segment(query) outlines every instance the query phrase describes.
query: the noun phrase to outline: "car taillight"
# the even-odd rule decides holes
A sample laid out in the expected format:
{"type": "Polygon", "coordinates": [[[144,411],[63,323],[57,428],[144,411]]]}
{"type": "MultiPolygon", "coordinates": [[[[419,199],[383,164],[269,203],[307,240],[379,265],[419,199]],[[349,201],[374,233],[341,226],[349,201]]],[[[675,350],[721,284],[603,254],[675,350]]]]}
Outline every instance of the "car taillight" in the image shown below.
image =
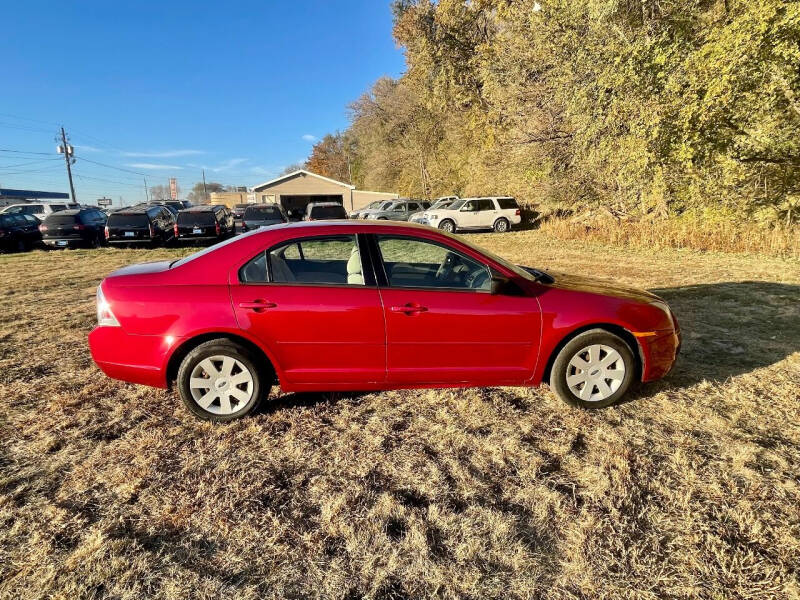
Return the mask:
{"type": "Polygon", "coordinates": [[[216,235],[220,235],[221,231],[221,229],[219,223],[216,223],[215,226],[216,235]]]}
{"type": "Polygon", "coordinates": [[[154,236],[154,232],[153,227],[151,223],[149,223],[148,226],[149,233],[149,237],[153,238],[154,236]]]}
{"type": "Polygon", "coordinates": [[[515,214],[516,216],[520,216],[521,215],[521,211],[518,207],[518,209],[516,209],[515,214]]]}
{"type": "Polygon", "coordinates": [[[7,233],[7,231],[3,229],[0,229],[0,237],[4,237],[7,233]]]}
{"type": "Polygon", "coordinates": [[[85,226],[82,224],[75,224],[74,226],[73,224],[73,229],[76,230],[81,231],[85,229],[85,226]]]}
{"type": "Polygon", "coordinates": [[[104,234],[106,239],[109,239],[110,235],[108,226],[105,226],[104,230],[104,234]]]}
{"type": "Polygon", "coordinates": [[[179,231],[177,223],[175,223],[173,228],[174,234],[175,237],[179,237],[179,231]]]}
{"type": "Polygon", "coordinates": [[[48,228],[46,225],[42,224],[40,224],[39,227],[40,232],[45,232],[49,229],[48,228]]]}
{"type": "Polygon", "coordinates": [[[110,305],[105,298],[101,286],[98,286],[97,291],[97,314],[98,326],[111,326],[120,327],[119,323],[113,313],[110,305]]]}

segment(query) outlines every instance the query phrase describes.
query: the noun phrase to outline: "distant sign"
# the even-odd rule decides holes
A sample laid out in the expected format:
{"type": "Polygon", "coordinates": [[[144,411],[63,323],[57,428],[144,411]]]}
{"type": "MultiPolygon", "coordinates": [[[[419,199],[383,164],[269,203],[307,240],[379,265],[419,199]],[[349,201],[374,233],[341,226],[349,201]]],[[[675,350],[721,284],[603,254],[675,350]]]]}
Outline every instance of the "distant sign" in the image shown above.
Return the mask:
{"type": "Polygon", "coordinates": [[[102,198],[97,200],[98,207],[99,206],[111,206],[112,204],[112,200],[108,198],[102,198]]]}
{"type": "Polygon", "coordinates": [[[169,181],[170,192],[170,196],[172,200],[177,200],[178,194],[177,186],[177,182],[176,178],[170,178],[169,181]]]}

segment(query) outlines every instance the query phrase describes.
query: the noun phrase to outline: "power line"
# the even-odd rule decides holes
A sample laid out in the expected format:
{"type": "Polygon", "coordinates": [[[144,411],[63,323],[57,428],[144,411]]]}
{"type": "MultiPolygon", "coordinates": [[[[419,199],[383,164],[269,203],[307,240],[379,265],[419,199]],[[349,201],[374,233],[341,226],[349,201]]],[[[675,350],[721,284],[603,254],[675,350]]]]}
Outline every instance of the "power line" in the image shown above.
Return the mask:
{"type": "Polygon", "coordinates": [[[32,162],[19,163],[11,165],[0,165],[0,169],[12,168],[33,165],[42,164],[46,162],[56,161],[60,161],[60,158],[51,158],[49,159],[45,159],[30,161],[32,162]]]}
{"type": "Polygon", "coordinates": [[[126,172],[141,176],[146,175],[143,173],[106,164],[96,161],[91,160],[83,157],[76,157],[80,160],[101,166],[126,172]]]}
{"type": "Polygon", "coordinates": [[[8,149],[4,149],[0,148],[0,152],[4,152],[22,154],[28,154],[48,156],[52,156],[52,153],[39,152],[8,149]]]}
{"type": "Polygon", "coordinates": [[[125,186],[131,187],[140,188],[140,184],[135,184],[102,178],[91,176],[84,175],[76,173],[75,176],[80,179],[87,179],[119,184],[125,186]]]}

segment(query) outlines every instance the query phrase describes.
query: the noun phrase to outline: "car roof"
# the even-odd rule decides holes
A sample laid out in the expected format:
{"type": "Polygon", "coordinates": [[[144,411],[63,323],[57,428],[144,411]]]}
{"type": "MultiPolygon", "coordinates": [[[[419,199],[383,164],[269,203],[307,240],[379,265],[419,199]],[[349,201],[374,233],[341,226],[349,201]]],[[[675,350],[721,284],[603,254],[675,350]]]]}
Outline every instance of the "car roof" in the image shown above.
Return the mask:
{"type": "Polygon", "coordinates": [[[136,214],[146,214],[150,209],[157,208],[161,205],[139,205],[136,206],[121,208],[111,213],[115,215],[136,214]]]}
{"type": "Polygon", "coordinates": [[[75,216],[81,213],[89,211],[97,210],[98,209],[84,208],[78,208],[76,209],[67,209],[51,213],[51,215],[66,216],[75,216]]]}
{"type": "Polygon", "coordinates": [[[179,212],[187,213],[190,212],[208,212],[215,211],[219,209],[223,208],[223,205],[199,205],[186,208],[179,212]]]}

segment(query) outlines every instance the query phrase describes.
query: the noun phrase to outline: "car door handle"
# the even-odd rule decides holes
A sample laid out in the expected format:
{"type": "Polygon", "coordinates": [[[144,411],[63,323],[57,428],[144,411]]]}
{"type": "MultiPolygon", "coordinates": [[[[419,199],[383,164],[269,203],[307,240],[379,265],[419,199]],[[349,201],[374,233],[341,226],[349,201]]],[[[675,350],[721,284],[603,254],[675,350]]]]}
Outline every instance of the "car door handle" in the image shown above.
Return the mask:
{"type": "Polygon", "coordinates": [[[390,307],[391,312],[400,313],[411,314],[416,313],[427,312],[428,308],[415,303],[409,303],[402,306],[394,306],[390,307]]]}
{"type": "Polygon", "coordinates": [[[253,310],[259,312],[265,309],[269,308],[273,308],[277,306],[277,303],[261,300],[257,300],[252,302],[243,302],[239,303],[239,307],[243,309],[253,310]]]}

